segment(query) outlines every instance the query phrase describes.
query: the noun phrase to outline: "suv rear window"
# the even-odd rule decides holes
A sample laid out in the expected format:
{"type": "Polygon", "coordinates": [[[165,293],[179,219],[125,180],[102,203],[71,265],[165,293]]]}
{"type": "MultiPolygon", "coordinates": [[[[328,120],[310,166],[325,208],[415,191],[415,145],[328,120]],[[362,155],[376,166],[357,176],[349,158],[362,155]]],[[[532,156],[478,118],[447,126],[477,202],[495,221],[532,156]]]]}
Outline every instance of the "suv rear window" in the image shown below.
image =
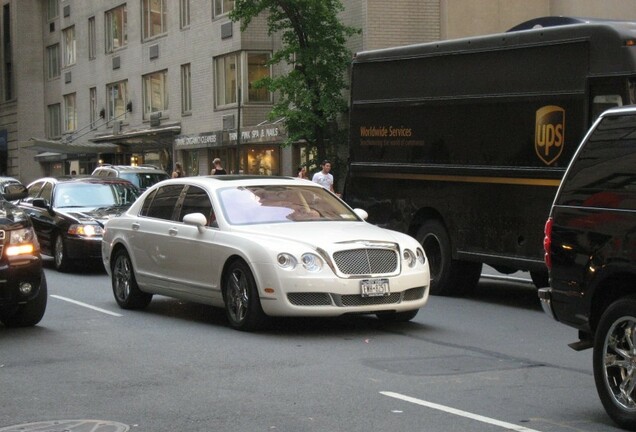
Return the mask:
{"type": "Polygon", "coordinates": [[[606,116],[597,127],[578,153],[567,175],[567,179],[564,183],[560,196],[559,204],[592,207],[629,210],[636,210],[636,115],[606,116]]]}

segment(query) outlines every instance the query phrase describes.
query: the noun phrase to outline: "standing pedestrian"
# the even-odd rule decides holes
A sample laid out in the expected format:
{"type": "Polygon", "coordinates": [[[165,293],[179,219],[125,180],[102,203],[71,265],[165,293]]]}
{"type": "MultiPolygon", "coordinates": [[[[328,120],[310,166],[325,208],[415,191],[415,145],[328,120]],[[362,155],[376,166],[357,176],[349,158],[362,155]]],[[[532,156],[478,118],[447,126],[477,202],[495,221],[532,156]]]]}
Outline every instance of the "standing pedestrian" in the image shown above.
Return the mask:
{"type": "Polygon", "coordinates": [[[301,165],[298,169],[297,177],[303,179],[308,179],[306,168],[306,167],[301,165]]]}
{"type": "Polygon", "coordinates": [[[181,163],[177,162],[175,165],[175,169],[172,174],[172,178],[179,178],[184,176],[184,175],[181,163]]]}
{"type": "Polygon", "coordinates": [[[211,170],[210,175],[226,175],[227,173],[225,169],[223,167],[220,158],[216,158],[213,160],[214,168],[211,170]]]}
{"type": "Polygon", "coordinates": [[[313,175],[312,181],[319,184],[324,188],[334,193],[333,183],[334,185],[334,179],[332,174],[330,173],[331,169],[331,164],[329,160],[324,160],[321,164],[322,170],[318,172],[313,175]]]}

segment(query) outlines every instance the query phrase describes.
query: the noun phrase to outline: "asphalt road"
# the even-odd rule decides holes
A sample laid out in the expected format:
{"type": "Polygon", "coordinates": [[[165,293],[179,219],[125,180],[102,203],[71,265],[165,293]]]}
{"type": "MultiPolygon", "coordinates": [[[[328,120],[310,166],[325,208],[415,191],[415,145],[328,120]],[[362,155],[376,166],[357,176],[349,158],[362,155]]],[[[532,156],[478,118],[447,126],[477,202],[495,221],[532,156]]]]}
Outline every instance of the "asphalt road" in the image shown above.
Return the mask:
{"type": "Polygon", "coordinates": [[[550,320],[540,309],[534,286],[522,280],[507,281],[483,278],[475,294],[468,298],[433,297],[410,324],[382,324],[373,317],[358,316],[335,319],[276,319],[270,329],[257,333],[242,333],[229,328],[222,310],[157,296],[145,311],[125,311],[118,308],[113,298],[108,277],[100,268],[65,275],[48,268],[49,300],[46,315],[38,327],[25,329],[0,328],[0,430],[100,431],[347,431],[516,431],[529,432],[618,431],[606,415],[597,396],[591,370],[591,351],[576,353],[566,346],[576,338],[576,331],[550,320]]]}

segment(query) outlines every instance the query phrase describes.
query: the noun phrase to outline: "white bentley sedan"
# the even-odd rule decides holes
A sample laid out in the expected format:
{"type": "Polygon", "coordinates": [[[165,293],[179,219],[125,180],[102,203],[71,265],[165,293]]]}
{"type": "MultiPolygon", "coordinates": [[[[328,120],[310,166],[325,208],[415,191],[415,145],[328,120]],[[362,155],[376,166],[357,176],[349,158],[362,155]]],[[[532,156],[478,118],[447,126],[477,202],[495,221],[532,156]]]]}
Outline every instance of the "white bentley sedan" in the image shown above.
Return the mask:
{"type": "Polygon", "coordinates": [[[377,227],[364,221],[367,212],[352,209],[336,196],[312,181],[283,177],[209,176],[165,180],[148,189],[125,213],[106,222],[102,245],[103,262],[111,278],[114,297],[123,309],[138,309],[146,307],[154,294],[223,307],[232,326],[241,330],[254,330],[264,324],[268,316],[336,316],[344,314],[375,314],[382,320],[406,321],[412,319],[428,299],[430,278],[428,264],[421,245],[410,236],[377,227]]]}

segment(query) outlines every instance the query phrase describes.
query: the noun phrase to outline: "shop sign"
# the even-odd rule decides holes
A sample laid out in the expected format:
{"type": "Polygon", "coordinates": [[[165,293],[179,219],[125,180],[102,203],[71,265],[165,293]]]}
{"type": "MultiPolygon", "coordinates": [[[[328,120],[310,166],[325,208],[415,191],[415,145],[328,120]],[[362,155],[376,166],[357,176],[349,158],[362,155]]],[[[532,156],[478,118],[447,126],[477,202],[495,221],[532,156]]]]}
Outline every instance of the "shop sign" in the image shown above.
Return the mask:
{"type": "Polygon", "coordinates": [[[191,149],[212,147],[216,147],[221,145],[221,138],[219,132],[209,132],[205,133],[190,135],[180,135],[175,138],[175,149],[191,149]]]}
{"type": "MultiPolygon", "coordinates": [[[[241,144],[267,143],[278,142],[282,142],[285,138],[285,134],[282,127],[269,125],[267,126],[260,126],[245,128],[240,131],[241,136],[240,140],[241,144]]],[[[236,143],[238,135],[237,131],[227,132],[227,137],[230,143],[236,143]]]]}

